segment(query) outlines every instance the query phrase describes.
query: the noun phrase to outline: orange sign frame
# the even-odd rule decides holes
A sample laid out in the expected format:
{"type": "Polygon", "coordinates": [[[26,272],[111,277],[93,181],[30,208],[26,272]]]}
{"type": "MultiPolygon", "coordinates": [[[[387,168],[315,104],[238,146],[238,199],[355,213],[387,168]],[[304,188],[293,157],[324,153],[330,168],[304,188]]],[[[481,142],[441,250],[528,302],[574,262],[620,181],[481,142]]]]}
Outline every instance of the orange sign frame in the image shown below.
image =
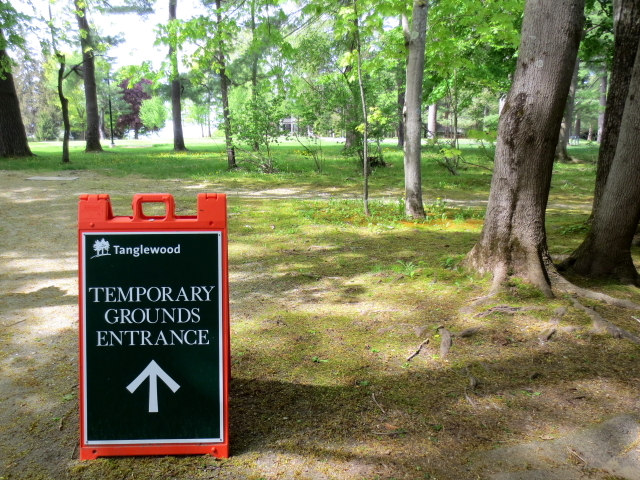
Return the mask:
{"type": "Polygon", "coordinates": [[[79,453],[81,461],[109,456],[208,454],[220,458],[227,458],[229,453],[228,410],[228,387],[230,376],[230,353],[227,222],[226,194],[200,193],[197,197],[197,214],[193,216],[175,216],[175,199],[169,194],[137,194],[132,197],[133,216],[114,216],[109,196],[105,194],[80,195],[78,206],[79,309],[79,360],[80,446],[79,453]],[[147,233],[158,234],[165,233],[218,233],[220,240],[220,286],[221,338],[220,373],[221,441],[212,443],[206,441],[198,442],[173,441],[169,438],[159,442],[145,440],[106,442],[87,441],[87,391],[85,383],[91,374],[87,366],[85,351],[86,334],[85,301],[89,294],[85,290],[85,258],[89,253],[83,240],[85,235],[94,233],[105,234],[147,233]],[[145,216],[142,206],[146,203],[163,203],[167,213],[163,216],[145,216]]]}

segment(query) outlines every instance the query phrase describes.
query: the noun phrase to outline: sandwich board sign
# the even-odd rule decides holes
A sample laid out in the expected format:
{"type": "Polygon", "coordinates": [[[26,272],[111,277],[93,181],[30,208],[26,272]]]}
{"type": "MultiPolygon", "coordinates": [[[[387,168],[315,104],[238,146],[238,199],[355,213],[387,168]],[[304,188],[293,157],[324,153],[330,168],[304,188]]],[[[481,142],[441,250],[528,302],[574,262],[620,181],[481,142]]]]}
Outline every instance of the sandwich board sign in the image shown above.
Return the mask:
{"type": "Polygon", "coordinates": [[[209,454],[218,457],[228,457],[228,422],[229,332],[226,197],[222,194],[198,194],[196,216],[175,216],[173,196],[166,194],[139,194],[132,197],[133,216],[113,216],[109,195],[82,195],[79,200],[78,229],[79,252],[80,438],[80,459],[92,459],[102,456],[209,454]],[[165,206],[165,216],[146,216],[142,204],[160,202],[165,206]]]}

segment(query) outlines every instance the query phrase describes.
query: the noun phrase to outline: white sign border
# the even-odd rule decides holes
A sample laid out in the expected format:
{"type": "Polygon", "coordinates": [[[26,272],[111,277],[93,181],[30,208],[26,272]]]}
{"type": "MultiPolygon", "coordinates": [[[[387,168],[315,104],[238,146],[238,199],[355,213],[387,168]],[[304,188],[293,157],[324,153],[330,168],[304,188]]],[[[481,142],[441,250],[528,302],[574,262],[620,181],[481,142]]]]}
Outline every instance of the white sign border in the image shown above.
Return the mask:
{"type": "MultiPolygon", "coordinates": [[[[85,235],[150,235],[159,234],[163,235],[172,234],[204,234],[215,235],[219,236],[218,247],[218,285],[222,286],[222,231],[196,230],[182,231],[178,230],[158,231],[124,231],[111,230],[107,231],[82,231],[80,245],[82,264],[82,329],[83,333],[82,352],[83,377],[82,382],[83,404],[83,443],[88,446],[113,445],[192,444],[224,443],[224,402],[220,401],[220,429],[222,434],[220,438],[169,439],[119,440],[88,440],[88,434],[87,375],[86,332],[86,267],[87,253],[85,249],[85,235]]],[[[218,314],[220,319],[219,326],[219,350],[220,354],[219,363],[220,393],[224,392],[224,372],[223,317],[222,288],[218,289],[219,310],[218,314]]]]}

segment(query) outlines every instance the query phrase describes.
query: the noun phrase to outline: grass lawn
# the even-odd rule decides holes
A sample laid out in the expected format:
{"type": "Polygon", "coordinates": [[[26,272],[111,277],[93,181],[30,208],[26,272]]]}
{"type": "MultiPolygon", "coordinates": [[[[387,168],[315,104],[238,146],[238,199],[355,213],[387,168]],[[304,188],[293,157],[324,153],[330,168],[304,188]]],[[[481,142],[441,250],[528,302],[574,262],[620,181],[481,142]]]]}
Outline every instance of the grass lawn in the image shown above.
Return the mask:
{"type": "MultiPolygon", "coordinates": [[[[362,179],[354,159],[342,157],[340,144],[325,141],[320,172],[298,143],[284,140],[273,149],[277,173],[267,175],[241,160],[239,170],[228,171],[221,140],[188,141],[189,153],[173,154],[170,145],[145,140],[122,143],[102,154],[83,155],[81,142],[73,142],[70,165],[59,164],[59,145],[33,143],[34,159],[0,159],[1,203],[5,212],[0,243],[1,347],[0,414],[0,478],[137,479],[289,479],[449,479],[486,478],[494,472],[519,470],[515,465],[483,462],[485,451],[559,437],[614,414],[639,413],[640,346],[592,331],[589,317],[564,296],[549,301],[529,286],[515,280],[502,295],[475,307],[471,301],[486,294],[490,281],[458,267],[480,232],[491,176],[492,161],[474,144],[462,144],[463,160],[455,177],[436,162],[443,159],[437,147],[425,147],[423,159],[423,193],[429,218],[417,222],[402,215],[403,176],[402,153],[390,140],[383,145],[387,167],[375,169],[370,180],[372,217],[362,216],[362,179]],[[110,193],[116,215],[129,215],[132,194],[156,191],[175,195],[178,215],[194,214],[197,191],[228,193],[229,206],[229,259],[233,379],[230,385],[230,459],[221,461],[206,457],[117,458],[77,461],[77,312],[75,207],[79,193],[110,193]],[[44,182],[25,180],[36,175],[80,177],[74,181],[44,182]],[[448,331],[454,336],[448,354],[441,348],[448,331]],[[549,327],[556,330],[548,341],[540,338],[549,327]]],[[[547,219],[548,245],[553,256],[568,254],[584,239],[593,188],[597,147],[583,146],[568,149],[580,162],[555,165],[547,219]]],[[[577,284],[640,303],[638,289],[608,282],[571,278],[577,284]]],[[[638,335],[640,325],[631,312],[597,303],[597,311],[610,321],[638,335]]],[[[590,467],[593,478],[610,478],[604,470],[590,467]]],[[[557,468],[576,473],[582,465],[568,463],[557,468]]]]}

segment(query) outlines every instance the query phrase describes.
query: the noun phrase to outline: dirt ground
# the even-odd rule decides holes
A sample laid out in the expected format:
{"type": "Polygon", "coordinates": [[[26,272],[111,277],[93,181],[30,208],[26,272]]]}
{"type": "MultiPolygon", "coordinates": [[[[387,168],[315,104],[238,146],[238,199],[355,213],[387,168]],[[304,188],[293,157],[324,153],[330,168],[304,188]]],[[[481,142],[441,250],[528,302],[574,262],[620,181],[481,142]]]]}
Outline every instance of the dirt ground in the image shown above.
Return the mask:
{"type": "MultiPolygon", "coordinates": [[[[76,207],[78,194],[108,192],[125,206],[132,192],[159,191],[183,195],[216,188],[188,182],[135,179],[116,180],[90,172],[67,172],[59,180],[28,180],[30,173],[0,171],[0,395],[0,479],[147,479],[232,478],[243,479],[469,479],[512,480],[563,479],[640,480],[640,372],[637,347],[617,340],[601,345],[617,359],[611,371],[589,371],[589,377],[566,379],[542,397],[535,388],[512,398],[517,409],[500,425],[500,404],[490,396],[469,402],[484,413],[466,427],[449,405],[433,413],[450,419],[449,423],[439,420],[398,435],[393,424],[402,423],[404,412],[388,412],[381,418],[379,406],[366,397],[367,407],[353,412],[368,422],[376,418],[384,431],[374,439],[355,425],[333,422],[331,413],[341,405],[322,405],[321,396],[337,394],[310,385],[249,379],[238,374],[231,383],[230,427],[232,451],[230,460],[220,461],[206,457],[165,457],[161,458],[78,460],[78,388],[76,207]],[[267,429],[251,422],[257,414],[286,420],[301,415],[320,418],[331,436],[317,429],[301,431],[281,420],[267,429]],[[270,404],[268,395],[280,395],[291,405],[280,411],[270,404]],[[481,428],[501,430],[501,439],[482,437],[481,428]],[[521,421],[520,433],[509,432],[521,421]],[[440,434],[438,447],[424,447],[433,444],[440,434]]],[[[231,274],[232,323],[246,321],[266,298],[232,286],[242,274],[231,274]]],[[[545,370],[545,361],[554,351],[536,343],[538,368],[530,378],[545,370]]],[[[458,374],[449,372],[446,381],[435,379],[431,383],[444,388],[458,374]]],[[[370,304],[358,307],[383,312],[373,299],[370,304]]],[[[271,273],[262,271],[262,285],[268,285],[271,273]]],[[[514,341],[507,335],[493,340],[507,344],[514,341]]],[[[508,359],[503,367],[491,366],[486,370],[509,370],[508,359]]],[[[499,397],[510,396],[505,386],[499,397]]],[[[581,356],[581,349],[567,350],[581,356]]],[[[121,215],[130,213],[125,209],[114,213],[121,215]]]]}

